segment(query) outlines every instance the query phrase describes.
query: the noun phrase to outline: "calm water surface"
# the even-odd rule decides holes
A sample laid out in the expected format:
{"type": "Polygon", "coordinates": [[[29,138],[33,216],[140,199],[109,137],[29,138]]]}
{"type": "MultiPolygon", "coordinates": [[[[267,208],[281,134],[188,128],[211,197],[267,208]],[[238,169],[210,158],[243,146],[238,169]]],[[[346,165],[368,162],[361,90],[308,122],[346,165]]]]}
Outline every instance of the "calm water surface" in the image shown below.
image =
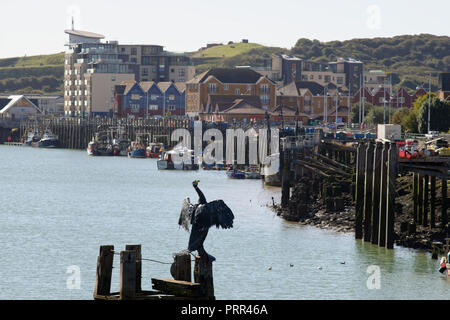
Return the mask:
{"type": "MultiPolygon", "coordinates": [[[[207,171],[189,172],[157,171],[155,160],[111,157],[89,157],[85,151],[49,150],[20,147],[0,146],[0,245],[0,299],[92,299],[99,245],[112,244],[117,251],[123,250],[126,244],[142,244],[143,257],[166,262],[172,262],[171,254],[186,249],[189,234],[176,225],[183,199],[188,196],[195,202],[198,198],[191,184],[197,178],[208,200],[223,199],[235,213],[235,228],[228,230],[212,228],[205,243],[205,249],[217,258],[214,266],[216,299],[450,299],[450,282],[437,271],[439,262],[431,259],[428,253],[397,247],[390,251],[354,240],[353,234],[341,234],[286,222],[275,215],[266,205],[274,198],[279,202],[280,190],[263,187],[261,181],[227,179],[224,172],[207,171]],[[369,275],[366,269],[372,265],[379,265],[381,273],[381,289],[369,290],[366,285],[369,275]],[[80,267],[81,289],[68,289],[66,283],[69,276],[67,268],[74,265],[80,267]]],[[[170,277],[169,265],[143,261],[143,289],[151,289],[151,277],[170,277]]],[[[112,284],[112,291],[119,290],[119,258],[115,256],[112,284]]]]}

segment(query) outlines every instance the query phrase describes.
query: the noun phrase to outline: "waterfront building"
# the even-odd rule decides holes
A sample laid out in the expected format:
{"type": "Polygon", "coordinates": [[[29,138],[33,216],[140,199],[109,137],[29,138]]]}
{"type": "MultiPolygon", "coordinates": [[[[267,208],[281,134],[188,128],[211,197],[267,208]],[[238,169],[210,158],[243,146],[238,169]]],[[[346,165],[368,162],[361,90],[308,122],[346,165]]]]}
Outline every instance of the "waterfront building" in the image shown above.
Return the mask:
{"type": "MultiPolygon", "coordinates": [[[[64,96],[56,94],[22,94],[29,100],[41,110],[43,115],[51,115],[60,116],[64,115],[64,96]]],[[[12,94],[0,94],[0,99],[7,99],[12,94]]]]}
{"type": "Polygon", "coordinates": [[[363,81],[363,64],[361,61],[351,58],[338,58],[337,61],[329,63],[330,70],[335,73],[345,74],[345,81],[344,86],[350,90],[351,94],[355,94],[359,89],[362,85],[363,81]]]}
{"type": "Polygon", "coordinates": [[[116,86],[126,81],[183,82],[192,78],[195,73],[195,69],[191,64],[189,56],[185,54],[177,54],[164,51],[162,46],[154,45],[120,45],[115,41],[100,42],[105,36],[89,32],[73,30],[64,31],[69,35],[68,49],[65,55],[64,80],[64,108],[66,116],[110,116],[114,115],[115,101],[114,94],[116,86]]]}
{"type": "Polygon", "coordinates": [[[42,110],[41,110],[31,101],[23,95],[12,95],[6,98],[0,97],[0,118],[14,120],[35,119],[38,115],[42,114],[42,110]]]}
{"type": "Polygon", "coordinates": [[[134,81],[128,81],[116,86],[114,94],[114,115],[120,117],[126,117],[131,116],[138,117],[169,116],[185,116],[185,83],[161,82],[150,82],[148,81],[139,83],[134,81]]]}
{"type": "Polygon", "coordinates": [[[208,102],[209,95],[213,94],[245,96],[258,96],[260,100],[262,109],[270,111],[275,108],[275,94],[276,86],[275,82],[271,80],[259,73],[249,68],[215,68],[198,75],[191,80],[186,82],[186,113],[191,117],[199,116],[200,110],[204,109],[208,102]]]}

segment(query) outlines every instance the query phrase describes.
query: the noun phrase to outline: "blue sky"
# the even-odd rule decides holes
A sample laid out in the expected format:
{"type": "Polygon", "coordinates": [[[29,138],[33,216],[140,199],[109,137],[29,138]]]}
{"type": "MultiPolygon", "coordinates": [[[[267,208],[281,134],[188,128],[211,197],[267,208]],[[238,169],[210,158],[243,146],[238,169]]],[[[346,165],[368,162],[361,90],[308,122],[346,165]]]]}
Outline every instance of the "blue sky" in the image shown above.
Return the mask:
{"type": "Polygon", "coordinates": [[[68,40],[63,30],[70,27],[70,16],[75,16],[75,28],[105,35],[107,40],[116,40],[125,44],[155,44],[164,45],[167,50],[180,52],[185,51],[194,51],[208,43],[217,42],[239,41],[244,38],[260,44],[290,48],[302,37],[323,41],[340,40],[369,37],[383,37],[407,34],[431,33],[437,35],[450,35],[450,0],[430,0],[426,1],[410,0],[342,0],[338,1],[268,0],[135,0],[128,1],[104,0],[0,0],[0,57],[7,57],[54,53],[64,51],[64,43],[68,40]]]}

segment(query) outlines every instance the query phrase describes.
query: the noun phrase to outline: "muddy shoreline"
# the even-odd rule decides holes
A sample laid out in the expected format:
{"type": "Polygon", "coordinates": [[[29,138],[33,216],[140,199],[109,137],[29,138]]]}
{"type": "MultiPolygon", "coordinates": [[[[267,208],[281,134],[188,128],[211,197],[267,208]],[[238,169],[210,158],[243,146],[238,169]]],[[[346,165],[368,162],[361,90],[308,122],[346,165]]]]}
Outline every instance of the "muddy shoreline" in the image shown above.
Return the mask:
{"type": "MultiPolygon", "coordinates": [[[[353,187],[348,185],[348,181],[331,182],[318,190],[309,179],[301,179],[292,189],[288,207],[282,208],[280,204],[271,205],[272,210],[283,219],[301,224],[344,233],[354,233],[355,223],[355,212],[352,193],[353,187]]],[[[415,223],[412,214],[413,206],[412,191],[412,175],[405,175],[397,179],[395,206],[394,240],[396,245],[410,248],[426,250],[433,253],[433,259],[443,254],[442,250],[445,239],[448,235],[448,225],[446,229],[439,220],[441,214],[437,214],[437,220],[434,228],[423,226],[415,223]]],[[[442,204],[437,200],[435,212],[440,213],[442,204]]],[[[436,192],[440,192],[440,186],[437,186],[436,192]]]]}

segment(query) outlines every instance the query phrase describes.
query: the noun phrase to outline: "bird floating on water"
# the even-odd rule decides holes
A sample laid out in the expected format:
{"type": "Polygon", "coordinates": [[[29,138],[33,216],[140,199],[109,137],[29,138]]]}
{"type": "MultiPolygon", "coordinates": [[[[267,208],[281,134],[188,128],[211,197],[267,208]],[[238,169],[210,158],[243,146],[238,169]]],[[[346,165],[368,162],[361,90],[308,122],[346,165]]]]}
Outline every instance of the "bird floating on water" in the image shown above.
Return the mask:
{"type": "Polygon", "coordinates": [[[203,244],[207,236],[209,229],[214,225],[218,228],[228,229],[233,227],[234,216],[230,208],[225,204],[223,200],[216,200],[211,202],[207,202],[205,197],[201,190],[198,187],[199,180],[196,180],[192,183],[194,188],[199,196],[198,204],[191,204],[189,198],[184,199],[178,223],[181,226],[189,232],[189,225],[193,225],[190,234],[188,249],[189,252],[197,251],[200,257],[207,257],[211,262],[216,260],[213,256],[209,255],[204,249],[203,244]]]}

